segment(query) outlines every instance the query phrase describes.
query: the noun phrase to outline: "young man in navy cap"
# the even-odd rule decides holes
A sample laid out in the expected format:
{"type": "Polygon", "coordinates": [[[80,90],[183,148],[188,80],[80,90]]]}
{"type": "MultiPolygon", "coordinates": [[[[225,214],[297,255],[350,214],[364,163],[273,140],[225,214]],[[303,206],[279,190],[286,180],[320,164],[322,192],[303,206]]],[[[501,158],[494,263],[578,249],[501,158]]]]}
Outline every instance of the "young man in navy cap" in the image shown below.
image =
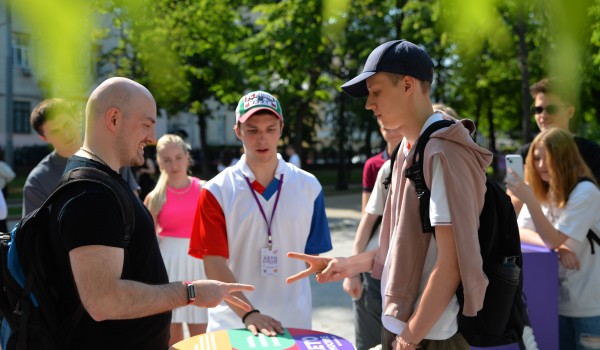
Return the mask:
{"type": "Polygon", "coordinates": [[[296,285],[285,284],[286,276],[302,271],[306,266],[302,261],[283,259],[283,254],[292,251],[301,251],[307,254],[318,254],[328,251],[332,248],[328,223],[326,219],[322,187],[314,176],[283,160],[277,149],[283,127],[283,114],[279,101],[269,93],[262,91],[254,91],[241,98],[236,109],[235,135],[243,142],[244,153],[238,163],[227,168],[204,185],[200,197],[189,251],[190,255],[203,259],[207,278],[223,281],[253,281],[257,292],[246,295],[236,294],[254,308],[249,312],[233,304],[223,304],[209,310],[208,331],[246,327],[255,335],[259,332],[270,337],[283,332],[283,327],[311,329],[312,305],[310,284],[307,279],[296,285]]]}
{"type": "Polygon", "coordinates": [[[491,162],[492,154],[474,143],[469,134],[475,129],[471,121],[459,122],[433,133],[426,147],[423,162],[425,180],[431,192],[430,209],[431,224],[435,227],[435,238],[422,232],[419,211],[419,202],[413,184],[403,175],[412,164],[413,154],[412,150],[421,133],[435,121],[452,118],[442,112],[433,110],[429,95],[433,78],[433,63],[426,52],[416,45],[404,40],[389,41],[378,47],[370,54],[362,73],[342,86],[343,91],[353,97],[367,97],[366,106],[387,129],[398,129],[405,136],[392,170],[393,178],[383,217],[379,249],[347,258],[323,258],[292,254],[310,263],[311,267],[303,273],[291,277],[288,281],[294,281],[315,271],[319,282],[337,280],[366,271],[372,271],[373,276],[381,279],[383,302],[382,322],[384,327],[382,341],[385,349],[414,349],[418,346],[426,349],[441,348],[468,349],[469,345],[458,331],[457,316],[459,309],[455,293],[461,281],[464,289],[465,299],[463,314],[473,316],[481,309],[488,282],[482,270],[482,258],[476,252],[479,248],[477,232],[479,215],[483,207],[485,191],[485,170],[491,162]]]}

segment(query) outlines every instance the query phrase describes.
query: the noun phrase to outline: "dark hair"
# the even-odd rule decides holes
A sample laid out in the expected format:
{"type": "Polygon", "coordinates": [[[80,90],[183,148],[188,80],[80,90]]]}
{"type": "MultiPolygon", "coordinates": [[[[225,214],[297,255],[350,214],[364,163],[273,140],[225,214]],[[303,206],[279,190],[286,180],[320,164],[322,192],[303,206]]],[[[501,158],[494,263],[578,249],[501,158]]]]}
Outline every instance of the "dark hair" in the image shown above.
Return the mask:
{"type": "Polygon", "coordinates": [[[534,99],[540,93],[557,95],[562,101],[574,107],[576,99],[572,89],[566,84],[561,80],[557,78],[544,78],[530,86],[530,94],[534,99]]]}
{"type": "Polygon", "coordinates": [[[60,114],[66,114],[75,118],[77,117],[76,110],[72,104],[60,98],[51,98],[49,99],[45,99],[36,106],[31,113],[30,118],[30,125],[39,135],[44,136],[43,134],[42,127],[45,122],[51,120],[60,114]]]}
{"type": "MultiPolygon", "coordinates": [[[[397,86],[400,81],[401,80],[406,76],[404,75],[395,73],[385,72],[381,72],[388,76],[392,84],[392,85],[397,86]]],[[[431,86],[431,82],[422,80],[412,77],[421,83],[421,90],[424,94],[425,93],[430,90],[431,86]]],[[[433,71],[433,67],[431,70],[433,71]]]]}

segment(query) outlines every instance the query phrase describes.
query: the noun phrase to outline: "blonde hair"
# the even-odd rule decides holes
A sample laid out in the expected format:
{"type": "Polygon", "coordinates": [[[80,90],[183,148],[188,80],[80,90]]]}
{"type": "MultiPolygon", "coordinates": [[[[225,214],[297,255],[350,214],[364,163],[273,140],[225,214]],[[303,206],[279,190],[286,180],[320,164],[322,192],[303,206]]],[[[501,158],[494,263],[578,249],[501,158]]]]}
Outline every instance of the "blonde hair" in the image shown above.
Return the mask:
{"type": "MultiPolygon", "coordinates": [[[[155,187],[148,195],[149,199],[147,205],[149,211],[156,216],[160,211],[166,200],[166,194],[168,175],[161,167],[160,174],[155,187]]],[[[156,154],[157,160],[160,165],[160,152],[168,146],[171,145],[178,145],[183,149],[187,156],[191,167],[190,147],[180,136],[172,134],[164,134],[158,141],[156,147],[156,154]]]]}
{"type": "Polygon", "coordinates": [[[577,146],[572,135],[564,130],[557,128],[550,128],[538,134],[532,142],[528,152],[525,168],[525,179],[532,188],[535,195],[542,203],[551,203],[560,208],[565,206],[570,193],[577,184],[581,177],[587,177],[591,179],[596,183],[596,179],[580,154],[577,146]],[[536,169],[534,155],[534,151],[537,145],[544,148],[545,152],[545,160],[550,178],[549,182],[543,181],[536,169]]]}
{"type": "Polygon", "coordinates": [[[436,103],[432,105],[432,108],[435,110],[439,110],[447,114],[455,119],[459,119],[459,117],[457,113],[453,108],[442,103],[436,103]]]}

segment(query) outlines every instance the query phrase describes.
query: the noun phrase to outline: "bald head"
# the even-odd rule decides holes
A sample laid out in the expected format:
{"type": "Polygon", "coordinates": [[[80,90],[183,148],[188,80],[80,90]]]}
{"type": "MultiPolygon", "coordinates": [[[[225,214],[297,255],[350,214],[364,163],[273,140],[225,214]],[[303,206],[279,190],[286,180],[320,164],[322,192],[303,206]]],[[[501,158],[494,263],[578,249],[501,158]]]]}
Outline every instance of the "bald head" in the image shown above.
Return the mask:
{"type": "Polygon", "coordinates": [[[112,108],[120,110],[124,115],[128,115],[128,108],[134,104],[140,98],[148,98],[154,101],[153,97],[149,90],[142,85],[132,80],[121,77],[114,77],[106,80],[102,83],[91,93],[86,106],[86,120],[88,125],[93,124],[94,119],[102,115],[112,108]]]}
{"type": "MultiPolygon", "coordinates": [[[[90,150],[97,155],[115,171],[124,166],[141,165],[144,160],[143,150],[146,145],[156,142],[155,137],[155,125],[157,121],[156,103],[151,93],[144,86],[130,79],[118,77],[108,79],[98,86],[90,95],[86,108],[86,130],[83,145],[84,149],[90,150]]],[[[77,155],[86,156],[85,152],[81,151],[77,155]]]]}

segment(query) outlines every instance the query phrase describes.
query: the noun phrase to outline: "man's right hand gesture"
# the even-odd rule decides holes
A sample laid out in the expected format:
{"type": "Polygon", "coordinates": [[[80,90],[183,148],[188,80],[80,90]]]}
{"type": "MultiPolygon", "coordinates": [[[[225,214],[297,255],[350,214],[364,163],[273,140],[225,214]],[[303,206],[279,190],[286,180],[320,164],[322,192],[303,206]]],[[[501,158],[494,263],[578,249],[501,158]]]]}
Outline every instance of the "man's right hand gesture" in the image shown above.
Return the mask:
{"type": "Polygon", "coordinates": [[[196,292],[196,298],[193,303],[195,306],[207,308],[218,306],[223,300],[239,307],[247,311],[251,311],[252,307],[241,299],[233,295],[234,292],[241,292],[252,291],[256,288],[251,285],[236,283],[226,283],[215,280],[198,280],[193,282],[196,292]]]}

